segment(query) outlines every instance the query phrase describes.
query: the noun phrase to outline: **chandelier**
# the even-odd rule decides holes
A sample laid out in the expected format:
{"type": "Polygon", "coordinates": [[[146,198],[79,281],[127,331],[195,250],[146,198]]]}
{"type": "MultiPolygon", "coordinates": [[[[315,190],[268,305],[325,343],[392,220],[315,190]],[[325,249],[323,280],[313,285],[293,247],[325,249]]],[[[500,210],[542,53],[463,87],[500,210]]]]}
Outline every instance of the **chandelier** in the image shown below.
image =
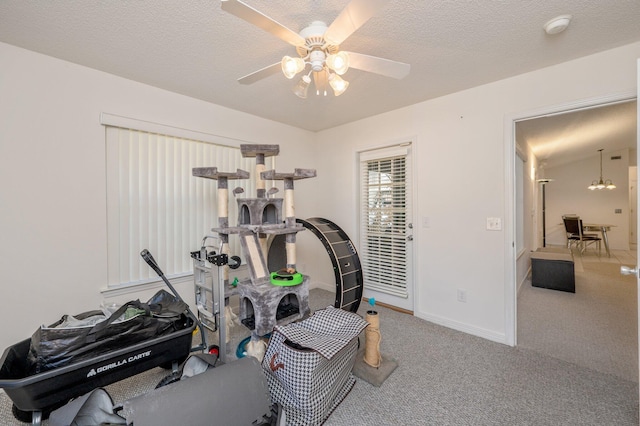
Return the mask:
{"type": "Polygon", "coordinates": [[[588,189],[593,190],[598,190],[607,189],[611,190],[616,188],[611,179],[604,180],[602,176],[602,153],[603,149],[599,149],[600,155],[600,176],[599,180],[594,180],[588,187],[588,189]]]}
{"type": "Polygon", "coordinates": [[[296,47],[300,57],[284,56],[281,62],[282,71],[286,78],[291,79],[310,66],[310,70],[304,74],[293,88],[293,92],[301,98],[306,98],[308,90],[311,84],[312,76],[317,95],[327,96],[328,85],[332,88],[336,97],[345,92],[350,83],[341,78],[349,68],[349,56],[347,52],[338,51],[338,46],[327,43],[323,37],[315,34],[323,34],[326,29],[326,24],[317,21],[301,32],[301,36],[305,37],[305,46],[296,47]]]}

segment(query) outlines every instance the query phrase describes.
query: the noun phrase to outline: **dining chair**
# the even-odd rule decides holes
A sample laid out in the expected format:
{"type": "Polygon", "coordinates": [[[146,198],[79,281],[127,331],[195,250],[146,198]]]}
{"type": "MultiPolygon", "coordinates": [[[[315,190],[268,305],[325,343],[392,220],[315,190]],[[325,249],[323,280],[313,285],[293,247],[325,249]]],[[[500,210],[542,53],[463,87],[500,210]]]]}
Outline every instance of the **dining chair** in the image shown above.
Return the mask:
{"type": "Polygon", "coordinates": [[[567,238],[567,248],[571,248],[574,244],[579,250],[581,255],[590,244],[596,244],[599,256],[601,252],[601,244],[602,238],[596,234],[584,233],[582,221],[579,216],[571,215],[563,215],[563,220],[567,238]]]}

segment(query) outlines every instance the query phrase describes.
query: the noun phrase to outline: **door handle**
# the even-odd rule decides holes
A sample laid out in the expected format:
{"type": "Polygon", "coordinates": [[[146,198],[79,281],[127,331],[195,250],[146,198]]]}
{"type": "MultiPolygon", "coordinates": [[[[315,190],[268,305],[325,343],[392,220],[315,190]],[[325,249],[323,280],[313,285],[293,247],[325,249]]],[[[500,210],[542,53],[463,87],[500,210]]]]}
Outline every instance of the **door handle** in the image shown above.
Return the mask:
{"type": "Polygon", "coordinates": [[[638,276],[638,269],[637,265],[633,267],[627,266],[622,265],[620,268],[620,273],[623,275],[635,275],[637,278],[638,276]]]}
{"type": "Polygon", "coordinates": [[[408,235],[406,238],[407,241],[413,241],[413,235],[408,235]]]}

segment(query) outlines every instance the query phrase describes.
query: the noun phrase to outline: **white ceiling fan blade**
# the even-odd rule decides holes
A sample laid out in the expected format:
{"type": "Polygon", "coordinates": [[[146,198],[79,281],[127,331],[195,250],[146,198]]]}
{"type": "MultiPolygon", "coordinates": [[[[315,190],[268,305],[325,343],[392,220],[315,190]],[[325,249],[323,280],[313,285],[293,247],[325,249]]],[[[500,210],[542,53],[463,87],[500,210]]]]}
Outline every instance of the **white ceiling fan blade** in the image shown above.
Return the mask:
{"type": "Polygon", "coordinates": [[[335,45],[339,45],[354,32],[385,6],[389,0],[352,0],[342,11],[326,31],[324,35],[325,40],[331,44],[335,45]]]}
{"type": "Polygon", "coordinates": [[[238,82],[242,84],[251,84],[270,76],[280,72],[281,70],[281,63],[279,62],[274,64],[273,64],[256,71],[238,79],[238,82]]]}
{"type": "Polygon", "coordinates": [[[408,75],[410,71],[410,64],[395,61],[378,57],[371,56],[363,54],[351,52],[346,52],[349,56],[349,67],[398,79],[402,79],[408,75]]]}
{"type": "Polygon", "coordinates": [[[238,0],[221,0],[221,7],[224,11],[228,12],[272,34],[290,44],[294,46],[304,46],[305,40],[298,34],[248,5],[238,0]]]}

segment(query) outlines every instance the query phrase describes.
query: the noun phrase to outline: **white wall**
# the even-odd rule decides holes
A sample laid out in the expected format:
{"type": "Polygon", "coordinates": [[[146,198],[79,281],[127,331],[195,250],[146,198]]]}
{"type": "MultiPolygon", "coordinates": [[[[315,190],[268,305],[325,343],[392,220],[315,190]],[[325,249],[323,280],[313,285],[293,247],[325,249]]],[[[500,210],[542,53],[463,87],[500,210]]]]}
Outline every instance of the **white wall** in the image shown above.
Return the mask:
{"type": "Polygon", "coordinates": [[[284,170],[299,167],[318,169],[318,177],[298,186],[314,196],[296,191],[296,216],[304,218],[314,216],[327,217],[337,223],[357,241],[356,150],[409,140],[414,141],[416,195],[414,217],[417,226],[428,216],[430,228],[415,228],[415,314],[423,318],[497,341],[507,341],[507,288],[515,284],[507,277],[512,215],[507,205],[505,159],[504,117],[544,107],[626,91],[636,88],[636,60],[640,55],[638,43],[429,101],[314,134],[102,73],[0,43],[0,205],[0,263],[2,295],[0,321],[5,325],[0,344],[4,348],[28,336],[41,323],[56,319],[61,313],[92,309],[101,301],[100,289],[106,284],[106,242],[104,130],[98,119],[101,111],[254,142],[280,144],[282,154],[278,164],[284,170]],[[484,230],[487,216],[504,218],[505,230],[500,232],[484,230]],[[456,302],[457,288],[467,289],[467,303],[456,302]]]}
{"type": "Polygon", "coordinates": [[[586,187],[594,180],[599,179],[600,160],[597,151],[591,158],[545,169],[545,177],[555,180],[547,185],[546,193],[547,227],[547,244],[556,245],[566,244],[566,235],[562,221],[562,214],[577,214],[582,218],[584,223],[599,223],[615,225],[608,234],[610,249],[629,250],[629,217],[630,213],[629,198],[629,149],[620,151],[609,151],[603,152],[603,178],[612,180],[618,187],[614,190],[600,190],[591,191],[586,187]],[[611,156],[621,156],[621,160],[610,160],[611,156]],[[615,209],[620,209],[622,213],[616,214],[615,209]]]}
{"type": "MultiPolygon", "coordinates": [[[[3,326],[0,347],[5,348],[29,336],[40,324],[54,322],[64,313],[76,313],[97,308],[102,300],[101,291],[107,284],[105,174],[105,132],[99,121],[100,113],[105,112],[192,130],[245,140],[249,143],[280,144],[281,150],[278,165],[284,171],[297,167],[314,168],[313,133],[241,113],[0,43],[0,201],[0,290],[0,322],[3,326]]],[[[314,199],[300,191],[296,193],[296,212],[306,218],[314,214],[314,199]]],[[[185,298],[193,295],[193,283],[179,289],[185,298]]],[[[312,179],[298,186],[314,189],[312,179]]],[[[122,295],[122,299],[138,298],[138,294],[122,295]]]]}
{"type": "Polygon", "coordinates": [[[513,216],[507,203],[510,197],[506,192],[505,145],[511,136],[504,134],[504,118],[540,108],[632,90],[636,88],[636,58],[640,57],[640,42],[627,46],[464,91],[321,132],[316,142],[325,149],[320,151],[318,169],[333,171],[319,177],[322,186],[331,189],[324,194],[318,210],[342,225],[349,234],[357,235],[356,151],[409,138],[415,143],[415,181],[418,188],[415,203],[415,314],[420,317],[497,341],[508,341],[508,307],[514,303],[505,299],[514,278],[507,277],[511,246],[513,216]],[[486,231],[486,217],[504,217],[505,232],[486,231]],[[467,303],[457,302],[457,288],[467,289],[467,303]],[[429,217],[430,228],[420,227],[422,217],[429,217]]]}

